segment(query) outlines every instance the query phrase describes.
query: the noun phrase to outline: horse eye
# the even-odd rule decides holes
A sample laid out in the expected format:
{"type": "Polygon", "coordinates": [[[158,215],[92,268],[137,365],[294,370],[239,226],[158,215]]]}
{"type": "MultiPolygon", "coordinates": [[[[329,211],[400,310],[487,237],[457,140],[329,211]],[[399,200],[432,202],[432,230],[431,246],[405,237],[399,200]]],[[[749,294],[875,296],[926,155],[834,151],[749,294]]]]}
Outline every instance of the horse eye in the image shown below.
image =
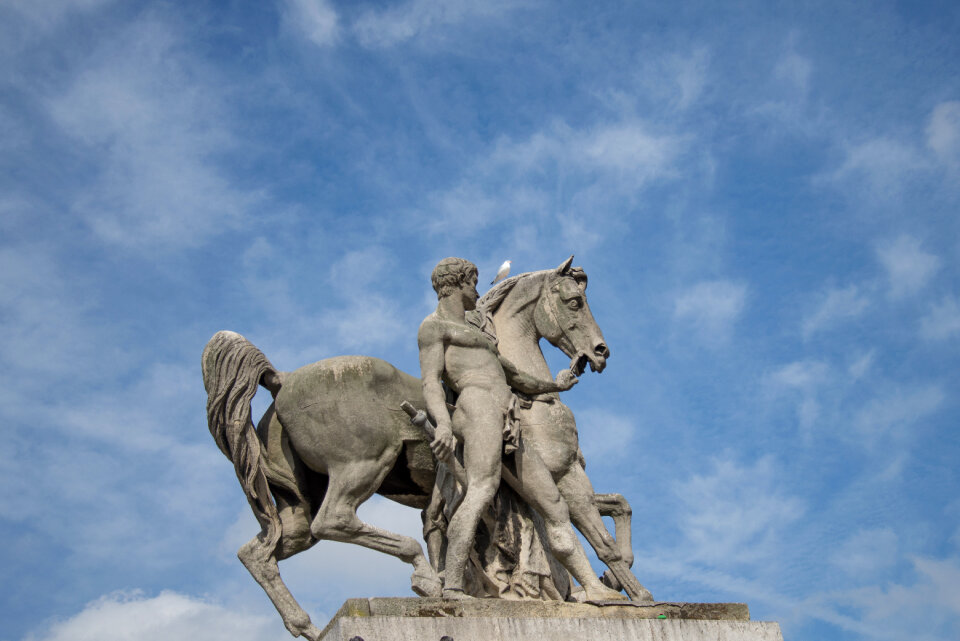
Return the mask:
{"type": "Polygon", "coordinates": [[[568,307],[571,309],[576,310],[580,309],[581,305],[581,303],[579,299],[575,298],[568,301],[568,307]]]}

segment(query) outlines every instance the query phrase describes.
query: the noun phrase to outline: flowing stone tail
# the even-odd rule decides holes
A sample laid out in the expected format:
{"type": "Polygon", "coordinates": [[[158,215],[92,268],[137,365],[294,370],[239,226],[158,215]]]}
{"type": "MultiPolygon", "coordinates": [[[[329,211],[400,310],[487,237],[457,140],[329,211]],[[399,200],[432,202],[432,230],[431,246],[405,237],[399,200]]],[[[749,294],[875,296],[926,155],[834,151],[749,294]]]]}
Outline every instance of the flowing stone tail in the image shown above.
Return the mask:
{"type": "Polygon", "coordinates": [[[271,554],[281,537],[281,524],[265,473],[262,448],[251,418],[251,402],[263,374],[276,371],[264,354],[240,334],[228,331],[220,331],[215,334],[204,348],[201,361],[204,384],[208,394],[207,409],[208,427],[219,448],[233,462],[237,476],[253,511],[262,528],[261,538],[271,554]]]}

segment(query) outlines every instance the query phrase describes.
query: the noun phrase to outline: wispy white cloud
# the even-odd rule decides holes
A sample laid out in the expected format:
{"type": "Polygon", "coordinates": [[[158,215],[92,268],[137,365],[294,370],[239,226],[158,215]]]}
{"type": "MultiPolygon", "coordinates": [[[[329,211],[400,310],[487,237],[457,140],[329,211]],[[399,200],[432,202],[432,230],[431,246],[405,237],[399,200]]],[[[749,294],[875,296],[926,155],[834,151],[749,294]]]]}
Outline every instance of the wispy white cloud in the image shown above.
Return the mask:
{"type": "Polygon", "coordinates": [[[29,20],[32,26],[45,31],[58,25],[72,14],[94,10],[102,6],[110,4],[116,0],[6,0],[2,3],[4,8],[12,9],[29,20]]]}
{"type": "Polygon", "coordinates": [[[792,522],[804,515],[805,507],[801,500],[782,491],[777,477],[775,460],[768,456],[744,466],[731,459],[717,459],[712,462],[712,470],[703,474],[698,474],[676,485],[675,492],[681,503],[678,519],[687,542],[684,548],[686,557],[722,565],[740,563],[761,563],[772,558],[780,548],[780,538],[792,522]]]}
{"type": "Polygon", "coordinates": [[[790,363],[781,367],[770,374],[767,381],[775,387],[793,391],[799,398],[796,409],[797,419],[802,430],[810,430],[821,416],[821,407],[818,397],[818,388],[828,382],[831,374],[830,368],[825,362],[812,360],[804,360],[790,363]]]}
{"type": "Polygon", "coordinates": [[[927,315],[921,319],[920,334],[925,338],[931,340],[942,340],[952,336],[960,331],[960,305],[953,296],[946,296],[938,303],[932,304],[927,315]]]}
{"type": "Polygon", "coordinates": [[[399,305],[397,301],[378,295],[366,295],[361,299],[350,301],[346,306],[323,313],[320,318],[323,325],[331,330],[336,338],[335,343],[340,350],[355,350],[359,352],[382,347],[403,340],[410,340],[410,328],[408,324],[398,322],[398,315],[405,311],[405,307],[399,305]]]}
{"type": "Polygon", "coordinates": [[[830,561],[848,575],[862,582],[876,579],[878,574],[892,567],[898,558],[898,536],[889,528],[861,529],[853,533],[834,550],[830,556],[830,561]]]}
{"type": "Polygon", "coordinates": [[[777,79],[787,83],[798,93],[805,96],[808,92],[813,66],[811,59],[791,50],[780,58],[774,68],[774,74],[777,79]]]}
{"type": "Polygon", "coordinates": [[[815,67],[812,57],[798,51],[796,34],[790,34],[778,56],[771,51],[770,59],[760,62],[765,67],[770,66],[768,81],[750,90],[758,93],[756,106],[749,110],[750,114],[759,116],[764,122],[764,137],[779,137],[786,133],[808,137],[815,137],[822,134],[827,125],[822,109],[811,104],[809,96],[814,76],[815,67]]]}
{"type": "Polygon", "coordinates": [[[399,317],[408,318],[410,310],[386,293],[381,293],[378,286],[395,262],[393,255],[382,247],[370,246],[362,249],[346,252],[330,266],[328,281],[347,300],[346,304],[323,312],[320,316],[321,326],[329,329],[340,349],[365,350],[380,347],[409,337],[409,327],[421,320],[409,317],[409,324],[398,322],[399,317]]]}
{"type": "Polygon", "coordinates": [[[77,374],[85,363],[95,362],[97,347],[92,344],[92,326],[85,318],[99,302],[93,291],[82,295],[68,281],[68,274],[58,263],[50,246],[43,242],[0,248],[0,328],[5,338],[0,347],[0,359],[6,372],[16,373],[9,382],[21,389],[33,382],[50,381],[50,377],[77,374]]]}
{"type": "Polygon", "coordinates": [[[898,196],[902,193],[905,182],[911,175],[930,168],[929,160],[923,153],[912,145],[889,137],[878,137],[857,143],[846,146],[844,162],[828,177],[844,189],[855,188],[857,194],[877,200],[898,196]]]}
{"type": "MultiPolygon", "coordinates": [[[[689,142],[681,136],[653,133],[646,124],[632,120],[602,123],[584,129],[574,129],[563,123],[557,123],[522,140],[500,139],[488,154],[481,156],[452,187],[434,192],[427,197],[426,225],[433,233],[464,237],[508,220],[514,226],[518,220],[555,227],[568,237],[576,236],[578,224],[590,219],[590,227],[602,228],[611,211],[623,210],[622,203],[632,201],[649,184],[677,176],[676,162],[689,142]]],[[[588,237],[578,236],[578,246],[582,246],[588,237]]]]}
{"type": "Polygon", "coordinates": [[[771,381],[784,387],[800,389],[809,389],[823,384],[826,380],[829,370],[828,365],[822,361],[804,360],[790,363],[774,371],[770,377],[771,381]]]}
{"type": "Polygon", "coordinates": [[[408,0],[400,5],[382,10],[368,10],[353,23],[353,30],[359,42],[364,46],[376,48],[393,46],[414,39],[420,39],[434,34],[439,30],[450,28],[468,21],[496,19],[527,4],[516,0],[494,0],[487,2],[471,2],[467,0],[408,0]]]}
{"type": "Polygon", "coordinates": [[[410,337],[409,328],[421,320],[408,305],[401,305],[382,284],[396,263],[393,253],[377,245],[336,253],[328,267],[310,275],[310,280],[317,280],[318,299],[304,300],[295,283],[304,277],[303,271],[287,263],[275,243],[262,237],[253,240],[244,252],[244,283],[252,301],[256,301],[274,343],[261,346],[278,368],[298,366],[305,362],[348,352],[358,353],[375,350],[410,337]]]}
{"type": "Polygon", "coordinates": [[[897,299],[916,293],[925,286],[940,268],[941,261],[938,257],[923,250],[920,241],[907,235],[902,235],[894,240],[879,244],[876,249],[877,256],[887,273],[890,297],[897,299]]]}
{"type": "Polygon", "coordinates": [[[55,622],[45,631],[27,636],[23,641],[124,641],[135,638],[144,641],[168,641],[172,639],[208,639],[212,641],[259,641],[270,638],[282,638],[286,633],[279,619],[259,614],[254,614],[242,608],[232,608],[203,599],[169,591],[150,597],[138,591],[112,593],[90,603],[79,613],[67,619],[55,622]]]}
{"type": "Polygon", "coordinates": [[[960,170],[960,101],[949,101],[938,104],[932,112],[926,130],[926,141],[928,148],[932,150],[939,160],[952,170],[956,171],[960,170]]]}
{"type": "Polygon", "coordinates": [[[330,266],[329,282],[338,290],[354,295],[369,289],[371,285],[380,281],[394,262],[393,255],[382,247],[376,246],[370,246],[360,249],[346,252],[330,266]]]}
{"type": "Polygon", "coordinates": [[[873,365],[876,354],[876,349],[872,349],[855,358],[848,367],[848,373],[852,380],[856,381],[864,377],[869,372],[873,365]]]}
{"type": "Polygon", "coordinates": [[[681,110],[687,109],[695,104],[701,96],[708,82],[711,55],[708,47],[698,45],[691,50],[650,56],[644,56],[639,66],[638,77],[645,94],[659,97],[666,102],[681,110]]]}
{"type": "Polygon", "coordinates": [[[712,280],[698,283],[677,293],[674,300],[674,317],[691,325],[700,332],[700,336],[710,341],[722,340],[728,336],[744,308],[747,296],[747,286],[743,283],[726,280],[712,280]]]}
{"type": "Polygon", "coordinates": [[[605,461],[612,461],[621,459],[629,452],[636,430],[635,422],[629,417],[602,409],[590,408],[577,410],[577,424],[580,435],[580,445],[586,459],[588,467],[593,463],[600,464],[605,461]]]}
{"type": "Polygon", "coordinates": [[[220,96],[209,82],[196,80],[203,70],[203,62],[187,54],[185,47],[163,22],[148,17],[121,32],[85,61],[69,87],[46,102],[52,119],[79,145],[76,151],[89,161],[98,178],[77,196],[74,209],[103,241],[142,250],[199,246],[209,237],[241,223],[258,196],[235,185],[218,165],[216,157],[235,146],[220,96]]]}
{"type": "Polygon", "coordinates": [[[804,337],[808,337],[818,331],[834,326],[842,321],[857,317],[866,310],[870,303],[868,296],[864,294],[858,286],[851,285],[842,289],[830,288],[822,296],[822,301],[814,310],[805,316],[801,323],[801,329],[804,337]]]}
{"type": "Polygon", "coordinates": [[[336,44],[339,39],[341,30],[339,17],[336,10],[328,0],[284,0],[282,11],[282,18],[285,24],[290,30],[301,34],[316,46],[327,47],[336,44]]]}
{"type": "MultiPolygon", "coordinates": [[[[854,590],[826,592],[820,600],[855,612],[856,624],[842,620],[838,621],[844,629],[859,632],[870,638],[893,641],[909,638],[925,641],[941,641],[955,637],[960,625],[960,567],[956,558],[936,559],[917,557],[912,562],[917,578],[913,584],[892,583],[871,586],[854,590]]],[[[819,602],[810,602],[811,607],[817,607],[819,602]]]]}
{"type": "Polygon", "coordinates": [[[895,389],[868,402],[857,411],[853,419],[853,424],[860,434],[876,441],[883,438],[902,438],[919,422],[939,410],[945,399],[944,393],[939,385],[930,384],[913,388],[895,389]]]}
{"type": "Polygon", "coordinates": [[[555,163],[589,172],[614,172],[636,186],[641,185],[652,179],[673,173],[673,163],[686,141],[676,136],[652,132],[649,126],[639,121],[606,122],[586,129],[573,129],[559,122],[550,130],[538,132],[526,140],[518,142],[505,139],[499,141],[489,160],[494,163],[526,173],[542,171],[545,165],[555,163]]]}

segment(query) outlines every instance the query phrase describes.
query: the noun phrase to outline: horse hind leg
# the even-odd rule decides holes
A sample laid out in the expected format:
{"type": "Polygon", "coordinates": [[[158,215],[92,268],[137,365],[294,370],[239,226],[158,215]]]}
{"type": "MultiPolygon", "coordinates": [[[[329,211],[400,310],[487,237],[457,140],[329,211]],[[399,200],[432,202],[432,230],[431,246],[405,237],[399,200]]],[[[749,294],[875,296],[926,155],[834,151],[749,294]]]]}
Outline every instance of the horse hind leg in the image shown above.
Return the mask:
{"type": "Polygon", "coordinates": [[[441,583],[436,572],[427,560],[419,543],[411,538],[369,525],[361,520],[356,513],[357,508],[374,493],[391,468],[376,461],[364,461],[342,466],[335,470],[331,469],[328,488],[322,504],[310,527],[312,536],[317,540],[331,540],[355,544],[394,556],[414,567],[411,583],[412,588],[419,596],[440,596],[441,583]]]}
{"type": "Polygon", "coordinates": [[[302,502],[287,501],[279,491],[276,495],[278,510],[281,522],[281,537],[275,549],[270,549],[266,542],[258,535],[242,546],[238,552],[238,557],[253,577],[266,593],[276,608],[289,632],[296,637],[302,636],[311,641],[319,641],[321,630],[312,624],[309,615],[305,612],[292,595],[279,574],[278,561],[309,548],[316,542],[310,532],[309,510],[302,502]]]}

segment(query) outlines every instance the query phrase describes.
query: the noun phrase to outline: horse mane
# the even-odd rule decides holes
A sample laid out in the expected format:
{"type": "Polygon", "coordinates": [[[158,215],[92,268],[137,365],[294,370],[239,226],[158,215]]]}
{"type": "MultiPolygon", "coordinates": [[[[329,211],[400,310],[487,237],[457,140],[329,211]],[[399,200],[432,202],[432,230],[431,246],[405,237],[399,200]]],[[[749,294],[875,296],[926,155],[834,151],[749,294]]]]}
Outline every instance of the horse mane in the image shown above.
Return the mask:
{"type": "MultiPolygon", "coordinates": [[[[539,276],[547,276],[556,270],[549,269],[533,272],[527,272],[506,279],[495,285],[477,301],[476,308],[483,316],[492,315],[497,311],[505,299],[521,280],[528,279],[539,276]]],[[[570,267],[564,275],[572,278],[581,286],[581,290],[585,289],[587,284],[587,276],[582,267],[570,267]]]]}
{"type": "Polygon", "coordinates": [[[494,314],[499,308],[507,296],[521,280],[525,280],[539,275],[543,275],[553,270],[542,270],[544,271],[530,272],[517,275],[506,279],[497,284],[479,299],[477,303],[477,308],[483,315],[494,314]]]}

